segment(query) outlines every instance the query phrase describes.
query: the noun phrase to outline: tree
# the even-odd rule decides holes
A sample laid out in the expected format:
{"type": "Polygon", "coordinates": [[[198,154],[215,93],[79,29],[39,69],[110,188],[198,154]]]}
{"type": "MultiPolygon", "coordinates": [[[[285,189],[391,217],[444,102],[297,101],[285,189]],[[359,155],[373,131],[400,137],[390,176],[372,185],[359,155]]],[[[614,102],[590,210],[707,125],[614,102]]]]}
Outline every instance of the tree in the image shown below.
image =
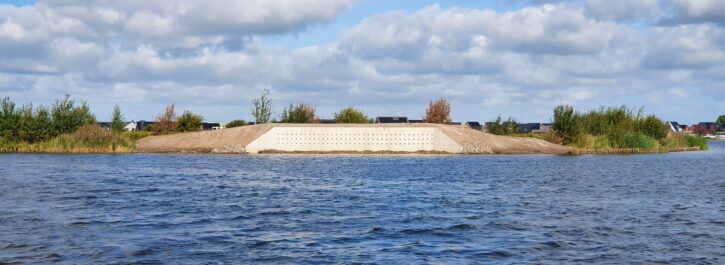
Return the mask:
{"type": "Polygon", "coordinates": [[[358,110],[352,107],[347,107],[334,114],[334,118],[337,123],[369,123],[370,119],[360,110],[358,110]]]}
{"type": "Polygon", "coordinates": [[[252,110],[252,115],[256,120],[256,124],[260,124],[267,123],[271,120],[272,114],[272,107],[271,100],[269,97],[269,90],[265,89],[262,93],[259,99],[252,100],[253,105],[252,110]]]}
{"type": "Polygon", "coordinates": [[[520,132],[517,121],[512,117],[508,118],[506,121],[502,121],[501,116],[498,116],[495,120],[491,121],[486,124],[487,128],[486,129],[488,133],[498,135],[511,135],[516,134],[520,132]]]}
{"type": "Polygon", "coordinates": [[[717,118],[716,122],[717,126],[718,126],[719,130],[725,130],[725,115],[721,115],[717,118]]]}
{"type": "Polygon", "coordinates": [[[119,133],[124,131],[124,127],[123,118],[120,108],[118,105],[116,105],[112,114],[111,123],[111,128],[113,132],[119,133]]]}
{"type": "Polygon", "coordinates": [[[75,105],[75,101],[70,98],[69,94],[65,94],[63,98],[57,100],[51,109],[51,116],[54,129],[53,134],[56,135],[71,133],[76,131],[80,127],[87,124],[92,124],[96,123],[95,116],[91,113],[87,102],[83,101],[80,106],[76,107],[75,105]]]}
{"type": "Polygon", "coordinates": [[[20,112],[16,108],[16,104],[8,97],[4,97],[0,102],[0,140],[4,139],[8,141],[17,141],[17,125],[20,119],[20,112]]]}
{"type": "Polygon", "coordinates": [[[167,134],[175,132],[177,125],[177,118],[175,112],[175,104],[170,104],[172,105],[167,106],[163,112],[157,117],[155,126],[153,127],[156,132],[162,134],[167,134]]]}
{"type": "Polygon", "coordinates": [[[177,123],[177,131],[182,132],[187,132],[198,131],[202,130],[203,117],[204,116],[192,113],[190,111],[186,111],[178,118],[177,123]]]}
{"type": "Polygon", "coordinates": [[[435,101],[430,101],[425,115],[423,119],[424,122],[429,123],[450,124],[451,122],[450,116],[451,108],[450,103],[445,99],[442,98],[435,101]]]}
{"type": "Polygon", "coordinates": [[[315,108],[309,105],[304,104],[300,103],[301,104],[294,105],[290,104],[288,107],[284,109],[280,117],[280,123],[312,123],[315,119],[315,108]]]}
{"type": "Polygon", "coordinates": [[[233,120],[225,125],[225,128],[231,128],[243,126],[247,125],[246,121],[242,120],[233,120]]]}
{"type": "Polygon", "coordinates": [[[507,121],[505,123],[505,134],[508,135],[518,134],[520,131],[518,124],[518,123],[513,117],[509,117],[507,121]]]}
{"type": "Polygon", "coordinates": [[[487,123],[486,124],[486,131],[491,134],[498,135],[503,135],[505,134],[504,127],[502,123],[502,119],[500,115],[496,118],[496,119],[487,123]]]}
{"type": "Polygon", "coordinates": [[[554,110],[554,119],[553,123],[552,128],[557,135],[561,138],[564,144],[569,144],[574,143],[581,133],[581,131],[578,119],[578,114],[574,110],[572,106],[568,105],[558,105],[554,110]]]}

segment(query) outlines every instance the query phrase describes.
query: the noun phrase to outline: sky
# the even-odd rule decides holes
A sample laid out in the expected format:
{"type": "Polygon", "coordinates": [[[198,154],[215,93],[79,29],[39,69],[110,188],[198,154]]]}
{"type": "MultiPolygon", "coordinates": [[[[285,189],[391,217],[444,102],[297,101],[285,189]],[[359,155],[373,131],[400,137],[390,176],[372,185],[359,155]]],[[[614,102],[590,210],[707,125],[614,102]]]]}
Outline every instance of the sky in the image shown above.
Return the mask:
{"type": "Polygon", "coordinates": [[[0,1],[0,97],[8,97],[17,102],[49,105],[66,93],[79,100],[86,100],[99,120],[109,120],[114,105],[120,106],[127,120],[153,120],[167,104],[175,103],[178,111],[188,110],[203,115],[207,121],[226,122],[235,119],[251,120],[250,105],[265,89],[269,89],[277,115],[289,104],[306,103],[316,107],[319,118],[330,118],[341,108],[351,106],[364,110],[369,116],[403,116],[421,118],[430,99],[446,98],[451,102],[454,121],[489,121],[500,115],[524,122],[549,122],[555,105],[569,104],[582,111],[608,106],[628,105],[667,120],[688,123],[712,121],[725,112],[725,1],[719,0],[503,0],[481,1],[276,0],[30,0],[0,1]]]}

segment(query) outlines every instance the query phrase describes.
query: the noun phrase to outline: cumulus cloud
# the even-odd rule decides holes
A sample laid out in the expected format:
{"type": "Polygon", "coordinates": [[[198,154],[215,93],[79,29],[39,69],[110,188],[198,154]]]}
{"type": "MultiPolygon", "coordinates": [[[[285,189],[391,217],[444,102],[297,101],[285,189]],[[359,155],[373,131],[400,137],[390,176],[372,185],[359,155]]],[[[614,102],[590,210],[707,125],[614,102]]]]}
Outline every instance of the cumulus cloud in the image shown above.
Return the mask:
{"type": "Polygon", "coordinates": [[[663,14],[658,0],[640,0],[636,1],[626,0],[588,0],[586,3],[586,8],[589,13],[595,17],[602,19],[620,20],[624,21],[631,20],[635,20],[647,18],[656,18],[663,14]]]}
{"type": "Polygon", "coordinates": [[[721,24],[725,23],[725,2],[718,0],[671,0],[672,10],[671,16],[663,19],[663,23],[672,23],[676,24],[681,23],[691,23],[712,22],[721,24]]]}
{"type": "MultiPolygon", "coordinates": [[[[717,9],[718,2],[672,1],[668,7],[655,1],[588,1],[584,6],[557,0],[503,13],[491,10],[433,5],[409,12],[396,11],[370,15],[357,24],[342,30],[338,39],[329,43],[290,49],[269,46],[260,36],[272,34],[292,34],[321,23],[329,23],[352,4],[352,0],[195,1],[175,1],[108,0],[104,1],[48,0],[27,7],[0,6],[0,93],[29,100],[49,100],[65,92],[97,102],[139,104],[146,108],[173,102],[206,110],[219,115],[230,115],[214,109],[241,108],[263,89],[271,89],[274,101],[280,104],[305,102],[317,105],[324,117],[343,105],[368,106],[371,115],[406,115],[418,118],[429,98],[446,97],[455,102],[454,118],[485,119],[497,114],[516,115],[534,121],[549,116],[552,105],[560,103],[593,106],[652,100],[662,103],[671,98],[699,96],[722,99],[725,69],[725,34],[713,15],[701,10],[703,5],[717,9]],[[649,20],[659,17],[679,17],[681,23],[632,26],[632,21],[649,20]]],[[[151,118],[149,109],[140,109],[138,118],[151,118]]]]}

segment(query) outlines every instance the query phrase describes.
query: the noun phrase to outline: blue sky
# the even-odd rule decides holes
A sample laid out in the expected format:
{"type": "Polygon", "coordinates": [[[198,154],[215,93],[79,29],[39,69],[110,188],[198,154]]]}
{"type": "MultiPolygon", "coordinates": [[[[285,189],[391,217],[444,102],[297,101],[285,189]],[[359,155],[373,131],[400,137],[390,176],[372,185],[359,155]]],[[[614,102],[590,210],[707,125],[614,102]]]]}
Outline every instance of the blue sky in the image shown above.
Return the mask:
{"type": "Polygon", "coordinates": [[[179,109],[202,113],[209,120],[250,119],[249,102],[265,89],[270,89],[278,114],[285,105],[302,102],[315,105],[319,116],[327,119],[342,107],[355,106],[372,115],[397,115],[420,118],[429,99],[446,98],[452,102],[454,121],[486,121],[501,115],[527,122],[548,121],[555,104],[570,104],[581,110],[626,104],[667,119],[688,123],[713,120],[725,110],[725,2],[697,0],[592,0],[570,1],[543,0],[523,1],[422,1],[304,0],[289,2],[278,0],[216,0],[110,1],[0,1],[0,97],[8,96],[19,102],[50,104],[65,93],[88,101],[100,120],[109,115],[114,105],[119,104],[129,120],[152,119],[168,104],[175,103],[179,109]]]}

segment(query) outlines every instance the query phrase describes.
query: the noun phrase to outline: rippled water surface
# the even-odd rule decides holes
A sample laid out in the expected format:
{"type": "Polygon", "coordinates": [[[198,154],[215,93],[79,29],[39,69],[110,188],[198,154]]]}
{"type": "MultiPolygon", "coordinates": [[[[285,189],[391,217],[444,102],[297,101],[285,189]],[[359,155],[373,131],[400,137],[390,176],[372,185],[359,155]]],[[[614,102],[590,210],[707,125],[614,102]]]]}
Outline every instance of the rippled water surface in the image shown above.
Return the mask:
{"type": "Polygon", "coordinates": [[[455,264],[475,262],[492,263],[725,263],[725,142],[711,142],[711,150],[706,152],[615,156],[306,156],[268,155],[254,156],[190,155],[0,155],[0,263],[164,263],[175,264],[218,263],[366,263],[397,264],[438,263],[455,264]]]}

